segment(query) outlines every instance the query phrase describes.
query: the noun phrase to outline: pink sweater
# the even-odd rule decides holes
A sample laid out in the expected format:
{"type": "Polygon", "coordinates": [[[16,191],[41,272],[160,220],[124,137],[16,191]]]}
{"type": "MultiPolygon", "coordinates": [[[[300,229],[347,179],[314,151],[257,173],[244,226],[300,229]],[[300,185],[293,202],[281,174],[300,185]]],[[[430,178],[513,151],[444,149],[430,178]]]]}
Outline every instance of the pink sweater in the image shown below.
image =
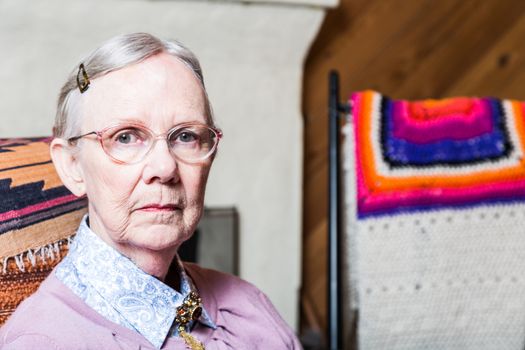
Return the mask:
{"type": "MultiPolygon", "coordinates": [[[[88,306],[52,274],[42,284],[37,292],[21,304],[5,325],[0,330],[0,350],[21,349],[53,349],[57,350],[82,349],[155,349],[146,339],[138,333],[109,321],[88,306]]],[[[301,349],[301,345],[290,328],[282,319],[266,296],[254,286],[238,278],[191,264],[185,264],[185,269],[193,280],[201,296],[206,309],[217,326],[215,330],[198,324],[191,334],[203,342],[207,350],[224,349],[301,349]]],[[[170,337],[161,349],[187,349],[183,340],[179,337],[170,337]]]]}

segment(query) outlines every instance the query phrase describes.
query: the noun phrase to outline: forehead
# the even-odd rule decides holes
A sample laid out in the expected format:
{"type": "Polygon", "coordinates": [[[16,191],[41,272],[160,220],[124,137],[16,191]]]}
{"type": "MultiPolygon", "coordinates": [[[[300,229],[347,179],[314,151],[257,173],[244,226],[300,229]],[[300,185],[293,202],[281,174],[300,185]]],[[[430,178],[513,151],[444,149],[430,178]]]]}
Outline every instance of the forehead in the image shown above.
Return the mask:
{"type": "Polygon", "coordinates": [[[129,121],[139,122],[154,128],[164,129],[183,122],[195,121],[205,123],[206,119],[205,96],[201,83],[190,68],[180,60],[170,55],[162,53],[149,58],[140,63],[129,66],[93,80],[90,87],[86,92],[82,105],[82,129],[99,129],[117,123],[129,121]]]}

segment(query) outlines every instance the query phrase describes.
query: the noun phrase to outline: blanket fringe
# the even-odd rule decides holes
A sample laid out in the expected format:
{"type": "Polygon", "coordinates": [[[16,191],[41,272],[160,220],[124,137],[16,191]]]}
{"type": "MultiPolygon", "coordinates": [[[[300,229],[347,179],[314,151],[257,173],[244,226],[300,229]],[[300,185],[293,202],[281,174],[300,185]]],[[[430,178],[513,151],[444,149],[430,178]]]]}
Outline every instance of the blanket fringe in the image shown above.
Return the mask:
{"type": "Polygon", "coordinates": [[[33,249],[29,249],[21,254],[0,258],[1,274],[7,274],[8,265],[12,259],[15,263],[19,272],[25,272],[28,266],[36,267],[36,266],[39,261],[45,264],[50,264],[61,258],[60,257],[60,250],[61,246],[65,245],[68,247],[73,243],[74,235],[49,244],[33,249]]]}

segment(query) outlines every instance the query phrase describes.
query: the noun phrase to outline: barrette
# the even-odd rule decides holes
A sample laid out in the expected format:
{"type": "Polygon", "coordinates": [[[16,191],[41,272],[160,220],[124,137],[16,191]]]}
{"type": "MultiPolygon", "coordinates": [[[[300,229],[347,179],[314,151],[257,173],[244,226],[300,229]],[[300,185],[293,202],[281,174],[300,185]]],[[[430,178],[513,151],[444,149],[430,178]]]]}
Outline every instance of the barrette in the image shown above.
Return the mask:
{"type": "Polygon", "coordinates": [[[86,71],[83,63],[81,63],[79,67],[76,80],[77,80],[77,85],[81,93],[83,93],[89,88],[90,82],[89,78],[86,71]],[[82,82],[81,80],[82,77],[82,82]]]}

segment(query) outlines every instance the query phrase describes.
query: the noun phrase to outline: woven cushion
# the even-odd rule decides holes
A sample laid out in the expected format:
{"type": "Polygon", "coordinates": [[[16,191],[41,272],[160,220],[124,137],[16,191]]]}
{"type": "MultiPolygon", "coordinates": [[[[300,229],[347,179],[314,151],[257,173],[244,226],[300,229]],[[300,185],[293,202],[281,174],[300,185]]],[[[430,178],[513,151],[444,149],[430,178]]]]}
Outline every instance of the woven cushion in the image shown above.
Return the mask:
{"type": "Polygon", "coordinates": [[[64,187],[56,173],[49,154],[49,138],[33,138],[31,139],[0,139],[0,308],[0,325],[4,323],[21,301],[34,292],[55,266],[67,254],[69,237],[73,234],[86,210],[87,203],[86,199],[76,197],[64,187]]]}

